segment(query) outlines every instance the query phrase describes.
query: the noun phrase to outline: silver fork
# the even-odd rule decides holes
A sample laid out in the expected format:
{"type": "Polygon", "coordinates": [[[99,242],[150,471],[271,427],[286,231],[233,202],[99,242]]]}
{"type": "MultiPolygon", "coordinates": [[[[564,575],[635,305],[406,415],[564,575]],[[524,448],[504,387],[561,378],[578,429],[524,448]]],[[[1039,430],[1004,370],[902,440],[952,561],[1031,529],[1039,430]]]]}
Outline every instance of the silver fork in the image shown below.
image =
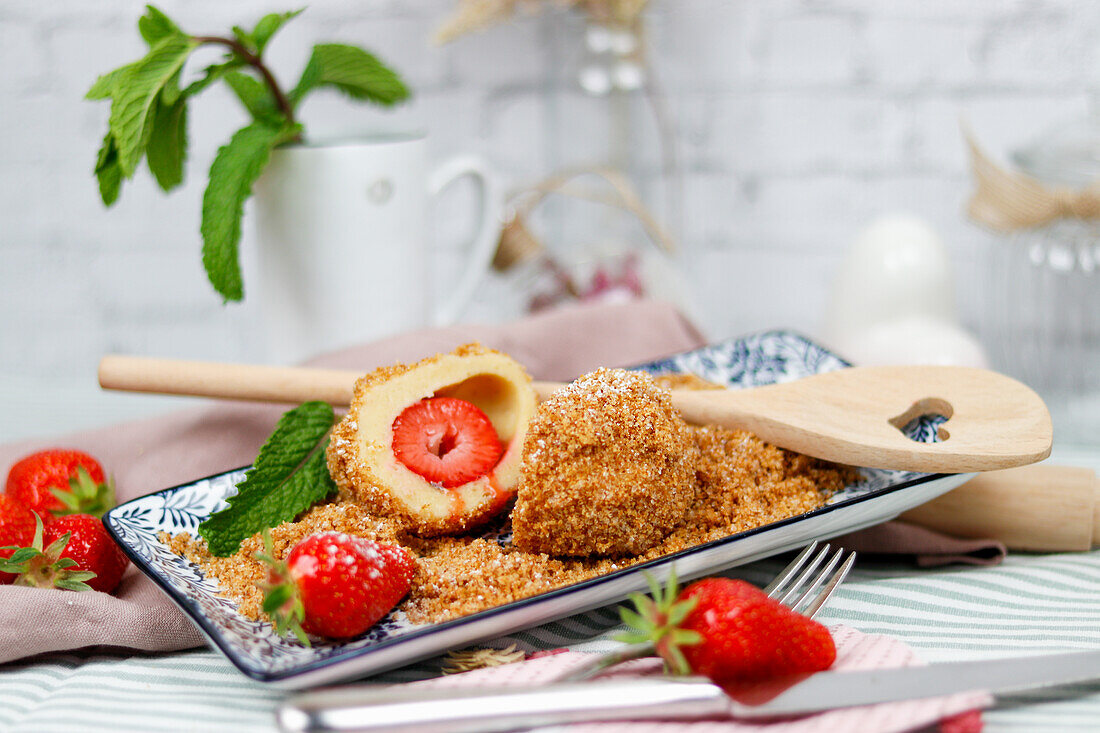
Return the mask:
{"type": "MultiPolygon", "coordinates": [[[[767,595],[810,619],[817,615],[847,575],[856,559],[856,552],[847,553],[842,547],[829,557],[830,545],[826,543],[818,551],[818,542],[814,541],[800,552],[763,590],[767,595]],[[825,566],[818,570],[824,561],[825,566]]],[[[596,655],[581,666],[551,681],[556,682],[574,682],[589,679],[605,669],[625,661],[654,655],[653,645],[648,643],[630,645],[596,655]]]]}

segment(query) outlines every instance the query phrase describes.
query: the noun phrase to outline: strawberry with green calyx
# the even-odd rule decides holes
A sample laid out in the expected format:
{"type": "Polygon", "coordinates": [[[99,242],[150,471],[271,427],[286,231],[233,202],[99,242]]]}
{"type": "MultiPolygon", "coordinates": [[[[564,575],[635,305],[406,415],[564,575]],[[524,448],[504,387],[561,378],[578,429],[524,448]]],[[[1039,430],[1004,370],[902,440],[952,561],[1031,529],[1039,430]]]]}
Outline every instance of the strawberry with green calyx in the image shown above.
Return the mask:
{"type": "Polygon", "coordinates": [[[829,632],[824,626],[787,608],[751,584],[727,578],[709,578],[698,581],[677,594],[674,576],[665,590],[655,589],[653,599],[635,594],[636,611],[623,610],[623,620],[633,629],[624,640],[636,642],[649,641],[673,674],[703,674],[720,685],[766,680],[821,671],[830,667],[836,658],[835,645],[829,632]]]}
{"type": "Polygon", "coordinates": [[[111,593],[117,588],[130,562],[126,555],[110,536],[99,517],[87,514],[70,514],[55,518],[44,527],[44,542],[51,543],[64,536],[70,537],[61,553],[61,557],[72,559],[76,564],[76,569],[95,573],[87,583],[94,590],[111,593]]]}
{"type": "Polygon", "coordinates": [[[72,536],[68,531],[43,548],[44,527],[41,518],[35,515],[36,528],[30,546],[22,547],[6,547],[2,550],[13,550],[11,556],[0,561],[0,572],[17,574],[14,585],[81,591],[93,590],[87,582],[95,577],[95,573],[87,570],[74,569],[78,564],[76,560],[61,555],[72,536]]]}
{"type": "Polygon", "coordinates": [[[409,590],[416,567],[416,560],[402,547],[382,544],[343,533],[327,532],[309,536],[293,547],[283,562],[275,560],[269,531],[264,530],[264,553],[257,553],[255,558],[268,566],[268,579],[260,585],[265,594],[263,607],[280,635],[291,633],[305,645],[309,645],[308,634],[332,638],[349,638],[363,633],[389,613],[409,590]]]}
{"type": "Polygon", "coordinates": [[[99,462],[86,452],[70,449],[51,448],[25,456],[11,467],[5,485],[5,492],[35,512],[47,523],[55,516],[78,513],[85,513],[101,516],[115,504],[114,482],[105,479],[104,472],[99,462]]]}
{"type": "Polygon", "coordinates": [[[61,516],[77,514],[86,514],[101,518],[109,510],[115,506],[116,500],[114,482],[110,478],[102,482],[96,482],[83,467],[78,467],[76,476],[69,478],[69,490],[53,488],[50,492],[64,507],[60,509],[51,509],[53,516],[61,516]]]}
{"type": "Polygon", "coordinates": [[[630,657],[658,655],[664,659],[670,672],[679,675],[690,674],[691,671],[680,647],[701,643],[702,638],[697,632],[681,628],[680,625],[697,604],[695,600],[678,600],[678,584],[674,566],[670,571],[668,582],[664,589],[650,574],[645,575],[652,596],[632,592],[628,597],[635,606],[635,611],[624,606],[620,610],[621,619],[630,629],[617,636],[618,640],[635,645],[630,657]]]}
{"type": "MultiPolygon", "coordinates": [[[[27,546],[31,544],[35,535],[36,519],[37,515],[15,499],[5,494],[0,494],[0,562],[9,558],[18,548],[27,546]]],[[[14,581],[16,576],[10,573],[0,571],[0,584],[8,584],[14,581]]]]}
{"type": "Polygon", "coordinates": [[[254,553],[254,558],[268,568],[267,579],[258,585],[264,593],[262,609],[268,615],[280,636],[286,636],[288,632],[293,633],[304,646],[311,646],[310,642],[302,627],[305,612],[303,603],[290,577],[287,562],[275,560],[270,530],[265,529],[262,534],[264,546],[264,553],[254,553]]]}

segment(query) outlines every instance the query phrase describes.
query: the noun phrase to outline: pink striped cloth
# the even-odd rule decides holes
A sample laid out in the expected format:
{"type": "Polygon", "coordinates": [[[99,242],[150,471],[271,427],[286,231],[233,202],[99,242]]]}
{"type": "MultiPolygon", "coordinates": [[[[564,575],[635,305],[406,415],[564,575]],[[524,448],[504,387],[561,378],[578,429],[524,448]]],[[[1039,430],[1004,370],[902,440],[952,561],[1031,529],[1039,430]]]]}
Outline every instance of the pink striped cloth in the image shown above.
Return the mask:
{"type": "MultiPolygon", "coordinates": [[[[753,731],[772,733],[822,733],[840,731],[858,731],[862,733],[897,733],[915,731],[942,724],[941,730],[975,733],[981,728],[980,710],[992,704],[992,696],[983,692],[970,692],[935,698],[889,703],[830,711],[792,719],[764,722],[725,720],[688,721],[630,721],[575,724],[566,728],[572,733],[737,733],[753,731]]],[[[590,654],[581,652],[564,652],[559,654],[412,683],[408,686],[428,689],[489,686],[527,686],[548,683],[584,663],[590,654]]],[[[903,642],[883,635],[865,634],[845,626],[831,628],[839,652],[833,670],[881,669],[923,664],[915,652],[903,642]]],[[[636,677],[660,675],[662,665],[658,659],[641,659],[619,665],[600,676],[636,677]]]]}

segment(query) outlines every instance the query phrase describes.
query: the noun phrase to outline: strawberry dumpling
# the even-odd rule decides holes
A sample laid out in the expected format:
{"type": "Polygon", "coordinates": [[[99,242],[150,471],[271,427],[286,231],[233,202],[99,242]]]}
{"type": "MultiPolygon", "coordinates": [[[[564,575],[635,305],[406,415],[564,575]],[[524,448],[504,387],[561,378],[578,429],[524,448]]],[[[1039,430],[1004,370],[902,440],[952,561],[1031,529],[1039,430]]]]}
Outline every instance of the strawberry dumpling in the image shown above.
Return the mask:
{"type": "Polygon", "coordinates": [[[598,369],[553,394],[540,405],[530,425],[524,448],[524,472],[512,518],[514,544],[523,551],[558,556],[636,556],[656,545],[684,519],[696,491],[695,468],[698,453],[690,429],[672,405],[670,393],[659,388],[649,376],[619,369],[598,369]]]}
{"type": "Polygon", "coordinates": [[[520,477],[522,445],[537,400],[524,367],[503,353],[473,344],[416,363],[378,369],[358,380],[350,410],[334,430],[327,454],[329,469],[343,496],[377,514],[392,517],[413,533],[425,537],[460,533],[479,525],[501,511],[513,496],[520,477]]]}

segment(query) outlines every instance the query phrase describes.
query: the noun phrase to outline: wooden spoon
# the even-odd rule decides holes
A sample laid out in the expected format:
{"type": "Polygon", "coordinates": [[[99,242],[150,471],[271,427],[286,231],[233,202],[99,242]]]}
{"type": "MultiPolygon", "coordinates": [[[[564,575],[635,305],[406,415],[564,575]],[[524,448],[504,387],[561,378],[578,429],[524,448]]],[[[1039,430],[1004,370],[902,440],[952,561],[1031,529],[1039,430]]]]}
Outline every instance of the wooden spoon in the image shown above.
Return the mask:
{"type": "MultiPolygon", "coordinates": [[[[894,367],[852,367],[780,384],[741,390],[675,391],[672,400],[688,422],[746,430],[777,446],[830,461],[857,466],[946,473],[996,470],[1034,463],[1049,455],[1052,439],[1051,419],[1043,402],[1029,387],[996,372],[968,367],[930,366],[902,366],[894,367]],[[940,443],[922,443],[911,440],[900,431],[911,419],[932,412],[949,418],[940,429],[940,443]]],[[[99,382],[106,389],[289,403],[317,400],[348,406],[358,372],[351,371],[227,364],[107,355],[99,365],[99,382]]],[[[533,385],[542,400],[563,385],[538,381],[533,385]]]]}

